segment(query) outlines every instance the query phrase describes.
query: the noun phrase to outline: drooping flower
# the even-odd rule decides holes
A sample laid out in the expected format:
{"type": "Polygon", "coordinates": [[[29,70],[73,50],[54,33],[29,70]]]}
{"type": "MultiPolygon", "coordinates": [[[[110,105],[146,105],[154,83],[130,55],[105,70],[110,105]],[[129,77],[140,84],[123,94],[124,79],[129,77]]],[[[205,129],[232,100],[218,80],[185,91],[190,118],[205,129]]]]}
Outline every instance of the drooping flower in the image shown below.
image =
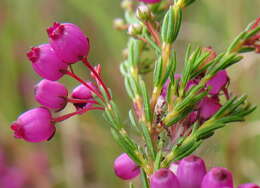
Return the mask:
{"type": "Polygon", "coordinates": [[[38,107],[25,112],[19,116],[17,120],[11,125],[11,129],[14,131],[14,135],[16,138],[20,138],[25,140],[29,142],[40,142],[49,140],[54,135],[55,131],[55,126],[52,122],[52,118],[51,114],[49,110],[43,107],[38,107]]]}
{"type": "Polygon", "coordinates": [[[67,69],[68,65],[63,62],[56,54],[53,49],[49,44],[43,44],[36,47],[31,48],[31,52],[30,50],[27,54],[27,56],[32,63],[32,66],[34,70],[37,74],[43,78],[50,80],[55,81],[59,79],[65,74],[60,71],[67,69]]]}
{"type": "Polygon", "coordinates": [[[125,153],[124,153],[115,159],[114,164],[114,168],[115,174],[119,177],[124,180],[129,180],[134,178],[140,174],[140,169],[132,159],[125,153]]]}
{"type": "Polygon", "coordinates": [[[171,170],[162,168],[162,169],[157,170],[151,177],[151,188],[180,188],[179,182],[177,178],[173,172],[171,170]]]}
{"type": "Polygon", "coordinates": [[[63,109],[67,103],[67,101],[66,99],[68,95],[68,92],[66,88],[63,84],[60,83],[55,81],[50,81],[45,79],[41,81],[35,86],[35,98],[40,104],[44,106],[52,109],[59,110],[63,109]]]}
{"type": "MultiPolygon", "coordinates": [[[[72,94],[72,98],[76,99],[91,100],[93,99],[93,96],[91,90],[84,85],[82,84],[80,84],[80,85],[73,89],[72,94]]],[[[78,109],[79,109],[91,106],[93,104],[81,103],[74,103],[74,106],[78,109]]],[[[89,85],[93,88],[95,88],[94,84],[92,82],[88,82],[89,85]]]]}
{"type": "Polygon", "coordinates": [[[233,178],[231,172],[230,173],[227,169],[220,167],[214,167],[216,168],[212,168],[204,177],[201,186],[201,188],[223,188],[228,187],[233,188],[233,178]]]}
{"type": "Polygon", "coordinates": [[[192,155],[187,157],[186,157],[181,160],[179,166],[178,164],[177,172],[177,176],[180,184],[180,188],[200,188],[202,180],[206,173],[206,168],[203,160],[196,156],[192,155]]]}
{"type": "Polygon", "coordinates": [[[48,27],[47,31],[49,38],[50,44],[60,58],[65,62],[69,64],[74,63],[80,60],[84,57],[88,55],[89,49],[90,47],[88,38],[86,37],[79,27],[71,23],[61,23],[55,22],[52,27],[48,27]]]}

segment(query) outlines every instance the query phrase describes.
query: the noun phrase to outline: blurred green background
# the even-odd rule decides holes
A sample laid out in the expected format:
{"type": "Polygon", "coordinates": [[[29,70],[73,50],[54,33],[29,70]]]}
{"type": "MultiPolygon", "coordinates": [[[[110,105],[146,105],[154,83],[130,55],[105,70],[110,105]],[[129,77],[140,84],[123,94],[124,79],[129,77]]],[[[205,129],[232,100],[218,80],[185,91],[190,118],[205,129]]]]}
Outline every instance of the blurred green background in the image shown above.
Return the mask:
{"type": "MultiPolygon", "coordinates": [[[[113,170],[113,159],[120,154],[120,149],[113,141],[106,123],[101,117],[101,113],[92,113],[78,118],[74,118],[59,125],[55,136],[50,142],[38,144],[32,144],[13,138],[9,125],[22,112],[37,105],[33,97],[33,87],[40,79],[33,71],[30,64],[27,60],[25,54],[31,46],[47,42],[46,28],[55,21],[64,22],[72,22],[80,26],[90,38],[91,44],[90,61],[96,64],[100,63],[103,67],[103,77],[111,88],[122,113],[122,117],[127,123],[127,110],[131,105],[124,88],[118,66],[122,57],[121,53],[126,44],[127,37],[125,33],[114,30],[112,26],[113,19],[123,16],[119,0],[0,0],[0,123],[1,127],[0,136],[0,150],[6,155],[8,166],[14,166],[22,170],[27,182],[27,187],[45,188],[52,187],[72,187],[105,188],[125,187],[126,185],[115,176],[113,170]]],[[[205,46],[212,46],[219,52],[229,44],[232,40],[247,24],[260,15],[260,0],[199,0],[195,4],[185,10],[182,32],[177,42],[177,48],[181,53],[188,42],[193,42],[205,46]]],[[[208,168],[215,166],[224,166],[232,170],[237,184],[248,181],[252,181],[260,184],[260,107],[256,112],[250,116],[247,122],[228,127],[220,131],[212,138],[207,141],[196,153],[205,158],[208,168]]],[[[259,97],[260,89],[259,83],[260,79],[260,56],[252,53],[247,55],[246,60],[230,69],[231,85],[234,94],[248,93],[251,102],[260,105],[259,97]]],[[[80,65],[76,65],[76,69],[84,78],[88,73],[80,65]]],[[[63,77],[62,82],[67,84],[72,89],[76,82],[63,77]]]]}

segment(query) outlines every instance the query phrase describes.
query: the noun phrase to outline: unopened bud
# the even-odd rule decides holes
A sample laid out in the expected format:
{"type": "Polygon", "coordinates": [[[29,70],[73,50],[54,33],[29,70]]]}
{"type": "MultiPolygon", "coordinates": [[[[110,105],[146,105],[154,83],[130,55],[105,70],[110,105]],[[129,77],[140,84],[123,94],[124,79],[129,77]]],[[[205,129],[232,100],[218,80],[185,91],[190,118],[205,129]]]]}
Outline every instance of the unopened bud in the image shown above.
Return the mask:
{"type": "Polygon", "coordinates": [[[146,21],[150,19],[151,19],[152,15],[150,10],[148,6],[144,5],[142,5],[138,7],[136,13],[137,18],[142,21],[146,21]]]}
{"type": "Polygon", "coordinates": [[[138,35],[142,33],[142,26],[139,24],[131,24],[128,29],[128,34],[130,35],[134,35],[132,36],[137,35],[138,35]]]}

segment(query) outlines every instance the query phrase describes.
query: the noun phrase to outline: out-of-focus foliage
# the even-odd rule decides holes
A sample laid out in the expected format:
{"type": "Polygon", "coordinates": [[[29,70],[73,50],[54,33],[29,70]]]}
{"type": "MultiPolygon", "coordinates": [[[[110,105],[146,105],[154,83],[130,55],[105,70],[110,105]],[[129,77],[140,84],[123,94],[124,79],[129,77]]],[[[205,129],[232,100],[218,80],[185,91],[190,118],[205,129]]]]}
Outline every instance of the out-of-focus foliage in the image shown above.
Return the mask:
{"type": "MultiPolygon", "coordinates": [[[[122,16],[122,12],[120,8],[120,0],[108,1],[104,0],[0,0],[0,123],[1,127],[0,136],[0,148],[5,154],[8,159],[8,165],[18,167],[24,171],[26,180],[31,187],[87,187],[94,188],[125,187],[113,174],[113,160],[121,151],[111,138],[105,122],[100,117],[99,113],[91,113],[83,117],[73,119],[64,123],[62,128],[57,128],[57,136],[48,143],[38,144],[31,144],[13,138],[9,125],[22,111],[37,105],[33,97],[33,86],[40,78],[34,74],[25,54],[31,45],[35,45],[47,40],[45,29],[55,21],[66,22],[72,22],[80,26],[90,38],[91,44],[90,60],[96,64],[100,63],[103,67],[102,73],[104,78],[113,91],[114,97],[122,111],[122,117],[126,117],[126,110],[130,104],[124,89],[118,66],[121,57],[121,53],[126,41],[126,34],[116,31],[112,27],[112,22],[114,18],[122,16]],[[35,165],[40,162],[44,163],[44,167],[35,165]],[[46,165],[48,173],[42,173],[46,165]]],[[[204,46],[213,46],[218,52],[230,43],[233,38],[252,20],[259,16],[260,0],[201,0],[185,10],[184,15],[184,24],[182,28],[180,37],[177,41],[177,50],[181,52],[186,44],[191,41],[204,46]]],[[[208,166],[225,166],[233,171],[237,182],[253,181],[259,184],[260,174],[260,121],[260,107],[244,125],[238,123],[237,127],[227,128],[221,131],[197,152],[207,159],[208,166]]],[[[252,103],[259,105],[260,57],[253,54],[247,54],[247,61],[236,66],[230,70],[232,87],[234,92],[240,93],[247,92],[252,103]]],[[[78,66],[77,70],[84,76],[88,72],[78,66]]],[[[77,84],[65,78],[61,81],[73,84],[77,84]]]]}

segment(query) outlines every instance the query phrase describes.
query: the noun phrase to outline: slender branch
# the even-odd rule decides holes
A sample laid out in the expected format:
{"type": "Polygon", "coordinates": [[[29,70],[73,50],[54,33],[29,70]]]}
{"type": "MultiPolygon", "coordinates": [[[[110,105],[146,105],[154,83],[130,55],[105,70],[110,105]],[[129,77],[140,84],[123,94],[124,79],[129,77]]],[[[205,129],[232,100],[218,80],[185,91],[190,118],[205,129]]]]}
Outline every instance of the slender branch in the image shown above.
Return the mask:
{"type": "Polygon", "coordinates": [[[93,100],[78,99],[71,98],[67,98],[67,101],[71,103],[77,103],[75,104],[84,103],[98,104],[99,106],[99,103],[97,101],[93,100]]]}
{"type": "Polygon", "coordinates": [[[161,46],[160,37],[158,33],[150,22],[149,21],[144,23],[146,26],[148,30],[151,34],[154,39],[154,40],[159,47],[161,46]]]}
{"type": "Polygon", "coordinates": [[[63,73],[73,78],[81,83],[85,86],[95,94],[103,101],[105,102],[105,101],[102,95],[94,88],[79,77],[75,74],[74,74],[71,72],[67,70],[65,70],[61,72],[63,72],[63,73]]]}
{"type": "Polygon", "coordinates": [[[108,89],[100,77],[100,76],[96,71],[91,65],[88,61],[86,57],[82,59],[82,61],[87,68],[93,73],[101,85],[104,89],[108,98],[109,98],[110,101],[112,98],[108,89]]]}
{"type": "Polygon", "coordinates": [[[87,112],[91,110],[104,110],[104,108],[100,107],[90,107],[92,108],[87,108],[73,112],[59,117],[55,118],[52,119],[53,122],[60,122],[70,118],[76,115],[77,115],[87,112]]]}

